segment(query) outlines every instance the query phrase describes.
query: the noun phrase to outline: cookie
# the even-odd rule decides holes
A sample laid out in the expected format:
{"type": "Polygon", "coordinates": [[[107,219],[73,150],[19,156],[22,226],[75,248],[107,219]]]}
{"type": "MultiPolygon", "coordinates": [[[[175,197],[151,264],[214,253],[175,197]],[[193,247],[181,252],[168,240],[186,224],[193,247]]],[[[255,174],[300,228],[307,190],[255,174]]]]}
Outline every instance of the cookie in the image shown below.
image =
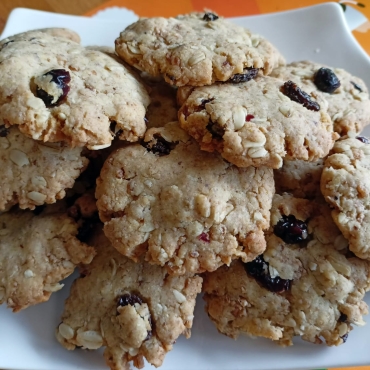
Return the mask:
{"type": "Polygon", "coordinates": [[[344,344],[353,325],[364,325],[363,316],[368,313],[368,307],[363,300],[365,292],[370,288],[370,267],[368,262],[349,255],[346,241],[331,219],[329,207],[324,203],[285,195],[275,195],[271,215],[271,229],[266,233],[267,247],[265,253],[252,262],[244,264],[240,261],[233,262],[230,267],[223,266],[215,272],[206,274],[204,278],[204,297],[208,314],[220,332],[235,338],[241,333],[268,338],[282,345],[292,345],[292,340],[296,336],[313,343],[325,343],[330,346],[344,344]]]}
{"type": "Polygon", "coordinates": [[[321,190],[327,202],[333,207],[332,216],[336,224],[348,241],[350,250],[359,257],[370,260],[370,140],[364,137],[359,136],[344,139],[336,142],[330,156],[326,159],[321,180],[321,190]]]}
{"type": "Polygon", "coordinates": [[[314,162],[310,162],[302,160],[284,160],[283,167],[277,170],[274,170],[274,177],[276,189],[276,193],[281,194],[285,192],[291,193],[294,197],[310,199],[320,197],[322,197],[320,186],[321,177],[324,166],[324,159],[319,160],[314,162]]]}
{"type": "Polygon", "coordinates": [[[65,28],[45,28],[41,29],[33,30],[35,31],[39,31],[58,38],[64,38],[68,40],[70,40],[74,42],[79,43],[81,42],[80,36],[75,32],[69,29],[65,28]]]}
{"type": "Polygon", "coordinates": [[[257,166],[268,166],[272,168],[281,168],[284,159],[300,159],[308,161],[315,161],[327,155],[337,137],[333,130],[333,124],[327,112],[327,102],[319,96],[314,95],[308,95],[297,86],[289,82],[266,76],[262,76],[248,82],[236,84],[222,84],[194,88],[179,112],[179,119],[182,128],[198,141],[203,151],[219,151],[224,158],[239,167],[257,166]]]}
{"type": "Polygon", "coordinates": [[[52,206],[48,206],[41,214],[37,215],[30,211],[22,211],[15,209],[0,215],[0,304],[5,303],[15,312],[33,305],[47,301],[52,293],[61,289],[63,285],[60,281],[72,274],[76,266],[81,263],[90,263],[95,253],[94,249],[78,240],[78,223],[57,208],[64,207],[57,204],[52,206]]]}
{"type": "Polygon", "coordinates": [[[157,367],[161,365],[167,352],[171,350],[178,337],[182,334],[190,338],[196,295],[200,293],[202,280],[199,276],[184,275],[180,277],[168,276],[165,269],[142,262],[136,263],[118,253],[110,244],[101,231],[91,243],[97,248],[97,255],[92,262],[81,271],[81,277],[74,282],[69,297],[66,301],[61,321],[56,331],[57,340],[65,347],[70,350],[80,347],[93,350],[102,347],[106,347],[104,354],[107,364],[112,370],[129,369],[128,362],[132,361],[137,368],[144,367],[144,358],[150,363],[157,367]]]}
{"type": "Polygon", "coordinates": [[[180,129],[177,122],[167,124],[164,128],[150,129],[147,133],[145,147],[140,145],[131,145],[112,154],[105,163],[97,183],[96,197],[100,216],[105,225],[104,232],[117,250],[126,256],[136,260],[144,253],[146,261],[166,267],[171,274],[198,273],[205,271],[212,271],[236,258],[241,258],[245,261],[252,260],[265,249],[263,230],[269,226],[269,214],[274,188],[272,169],[264,167],[239,169],[223,160],[219,155],[200,151],[196,142],[188,137],[186,133],[180,129]]]}
{"type": "Polygon", "coordinates": [[[22,133],[36,140],[47,142],[64,142],[71,146],[86,146],[91,149],[98,149],[109,146],[115,135],[124,140],[137,141],[145,133],[145,110],[149,103],[149,97],[144,87],[128,69],[114,58],[102,52],[84,48],[75,42],[62,37],[56,37],[47,32],[31,31],[10,37],[0,42],[0,125],[17,126],[22,133]]]}
{"type": "Polygon", "coordinates": [[[284,59],[274,46],[263,38],[212,13],[195,12],[185,15],[181,15],[174,18],[166,18],[158,17],[141,19],[126,28],[116,40],[116,52],[124,60],[131,65],[154,76],[163,75],[167,83],[179,86],[189,85],[194,86],[209,85],[217,81],[233,81],[246,80],[260,71],[266,75],[271,73],[272,69],[284,64],[284,59]]]}
{"type": "Polygon", "coordinates": [[[331,69],[324,65],[307,61],[301,61],[292,63],[286,66],[280,67],[273,71],[271,75],[284,80],[290,79],[302,87],[308,93],[322,94],[323,98],[328,101],[328,112],[332,119],[334,124],[334,131],[343,136],[352,131],[359,133],[364,127],[370,123],[370,102],[368,90],[364,82],[359,78],[354,76],[342,69],[336,68],[331,69]]]}
{"type": "Polygon", "coordinates": [[[36,141],[20,133],[16,126],[6,129],[4,125],[0,127],[0,211],[8,210],[11,205],[18,204],[21,209],[29,208],[33,209],[37,206],[47,203],[54,203],[58,199],[63,199],[66,193],[65,190],[73,186],[76,178],[84,171],[87,166],[89,161],[86,157],[82,155],[82,148],[70,148],[60,143],[44,143],[40,141],[36,141]]]}

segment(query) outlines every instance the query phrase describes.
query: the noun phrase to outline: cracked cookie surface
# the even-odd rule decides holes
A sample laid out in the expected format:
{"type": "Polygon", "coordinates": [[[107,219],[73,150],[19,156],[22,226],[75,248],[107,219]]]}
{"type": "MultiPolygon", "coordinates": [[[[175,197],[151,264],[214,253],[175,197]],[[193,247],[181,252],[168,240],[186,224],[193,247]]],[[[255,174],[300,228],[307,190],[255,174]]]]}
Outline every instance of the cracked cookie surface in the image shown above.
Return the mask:
{"type": "Polygon", "coordinates": [[[14,204],[19,204],[20,209],[28,208],[33,209],[37,206],[47,203],[54,203],[58,199],[64,198],[66,188],[72,188],[76,178],[84,171],[90,161],[82,155],[82,148],[70,148],[60,143],[49,144],[34,140],[24,135],[15,127],[11,127],[7,129],[3,126],[0,126],[0,171],[1,175],[0,186],[0,211],[4,211],[14,204]]]}
{"type": "Polygon", "coordinates": [[[255,34],[220,17],[211,21],[208,15],[213,13],[191,13],[173,18],[143,18],[126,28],[116,40],[116,51],[121,58],[131,65],[154,76],[164,75],[166,82],[179,86],[191,85],[196,86],[210,85],[216,81],[226,81],[233,78],[237,80],[249,73],[248,68],[260,69],[264,74],[269,74],[273,69],[284,63],[284,59],[271,43],[260,36],[255,34]]]}
{"type": "Polygon", "coordinates": [[[349,242],[349,247],[351,251],[359,257],[370,260],[370,140],[364,137],[352,138],[337,141],[330,155],[325,161],[324,168],[321,180],[321,190],[327,202],[333,207],[332,216],[338,227],[349,242]]]}
{"type": "Polygon", "coordinates": [[[201,290],[202,277],[185,275],[179,277],[169,276],[165,269],[143,262],[135,263],[117,252],[110,244],[102,232],[97,232],[90,243],[96,247],[97,253],[91,264],[83,268],[81,277],[76,280],[72,286],[69,298],[66,301],[61,323],[58,327],[56,333],[57,338],[62,345],[71,350],[77,347],[96,349],[105,346],[104,356],[109,367],[113,370],[129,369],[128,362],[132,361],[136,367],[142,368],[145,360],[157,367],[161,365],[167,352],[171,350],[176,340],[182,334],[190,338],[196,296],[201,290]]]}
{"type": "Polygon", "coordinates": [[[73,41],[64,37],[58,37],[49,32],[31,31],[10,37],[0,42],[0,124],[8,126],[16,125],[22,133],[37,140],[53,142],[65,142],[72,146],[86,146],[91,149],[99,149],[110,145],[114,135],[110,128],[112,122],[120,129],[119,138],[130,141],[136,141],[145,133],[145,112],[149,99],[145,88],[127,68],[115,58],[99,51],[85,48],[73,41]]]}
{"type": "Polygon", "coordinates": [[[359,78],[352,75],[343,69],[337,68],[333,68],[332,70],[340,81],[340,85],[332,94],[321,90],[315,85],[315,75],[319,69],[327,66],[307,61],[301,61],[292,63],[278,68],[272,72],[271,76],[286,80],[290,79],[300,85],[306,92],[310,93],[314,91],[317,94],[321,94],[328,103],[328,112],[332,119],[334,126],[334,131],[338,133],[342,136],[346,135],[349,131],[360,132],[366,125],[370,124],[370,102],[368,90],[364,82],[359,78]]]}
{"type": "Polygon", "coordinates": [[[245,261],[252,260],[266,248],[263,232],[269,225],[269,211],[274,190],[273,174],[271,169],[264,167],[257,169],[253,167],[242,169],[233,166],[214,153],[202,152],[194,141],[179,127],[177,122],[167,124],[164,128],[150,129],[145,136],[146,146],[134,145],[117,151],[106,161],[97,184],[96,196],[100,217],[105,224],[104,230],[114,247],[123,254],[133,259],[138,259],[144,253],[147,261],[167,267],[169,273],[180,274],[187,272],[199,273],[205,271],[213,271],[223,264],[230,264],[232,259],[241,258],[245,261]]]}
{"type": "Polygon", "coordinates": [[[339,134],[333,133],[333,124],[327,112],[327,102],[318,95],[310,95],[303,100],[320,106],[315,111],[293,100],[281,91],[286,85],[285,81],[266,76],[262,76],[248,82],[236,84],[222,84],[194,88],[179,111],[179,118],[181,127],[197,140],[202,150],[209,151],[219,151],[226,160],[240,167],[257,166],[265,165],[274,168],[281,168],[283,159],[300,159],[308,161],[315,161],[327,155],[339,134]]]}
{"type": "Polygon", "coordinates": [[[78,229],[78,224],[64,212],[58,209],[59,205],[48,206],[39,216],[30,211],[22,211],[14,209],[8,212],[0,214],[0,304],[5,303],[15,312],[33,305],[47,301],[52,293],[60,290],[63,286],[60,281],[72,274],[76,266],[81,263],[89,264],[95,254],[95,250],[77,239],[78,229]]]}
{"type": "Polygon", "coordinates": [[[218,271],[205,274],[203,288],[208,314],[220,332],[235,338],[242,333],[269,338],[283,345],[292,345],[293,337],[298,336],[307,341],[315,343],[326,342],[327,345],[339,345],[345,342],[353,325],[364,325],[363,316],[368,313],[368,307],[363,300],[365,293],[370,287],[370,267],[368,262],[348,255],[348,244],[330,217],[330,210],[323,200],[319,202],[305,199],[295,198],[288,194],[274,196],[271,218],[271,229],[266,233],[267,249],[259,259],[245,265],[240,261],[233,262],[230,267],[223,266],[218,271]],[[288,218],[293,223],[286,233],[279,237],[273,233],[281,221],[288,218]],[[297,228],[304,227],[294,219],[307,224],[306,234],[299,243],[292,243],[286,239],[298,236],[297,228]]]}

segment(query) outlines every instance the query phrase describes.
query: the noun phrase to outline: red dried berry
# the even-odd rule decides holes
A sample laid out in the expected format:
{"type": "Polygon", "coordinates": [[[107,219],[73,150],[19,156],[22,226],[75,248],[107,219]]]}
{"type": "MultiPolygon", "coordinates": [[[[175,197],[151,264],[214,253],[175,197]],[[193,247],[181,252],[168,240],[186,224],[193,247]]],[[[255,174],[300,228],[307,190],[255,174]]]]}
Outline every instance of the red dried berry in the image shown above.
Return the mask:
{"type": "Polygon", "coordinates": [[[248,114],[246,117],[246,122],[250,122],[251,120],[255,118],[254,115],[248,114]]]}
{"type": "Polygon", "coordinates": [[[319,111],[320,110],[320,106],[317,102],[312,100],[311,96],[309,95],[298,87],[295,83],[291,81],[288,81],[284,83],[284,84],[281,88],[281,92],[292,100],[303,105],[307,109],[315,111],[319,111]]]}
{"type": "Polygon", "coordinates": [[[253,261],[244,264],[245,269],[247,273],[251,276],[265,288],[275,293],[282,293],[290,289],[292,281],[287,279],[283,279],[277,276],[272,278],[269,271],[269,263],[264,260],[263,255],[260,255],[253,261]]]}
{"type": "Polygon", "coordinates": [[[304,222],[296,219],[294,215],[285,216],[285,214],[278,222],[274,227],[274,234],[282,239],[285,243],[290,244],[294,244],[302,242],[306,240],[308,236],[307,224],[304,222]]]}
{"type": "Polygon", "coordinates": [[[46,78],[49,76],[51,76],[49,83],[55,83],[60,90],[60,94],[57,96],[50,95],[48,92],[37,86],[36,93],[37,97],[43,100],[47,108],[56,106],[60,103],[65,99],[70,89],[69,84],[71,78],[69,72],[63,69],[55,69],[47,72],[41,78],[46,78]]]}
{"type": "Polygon", "coordinates": [[[257,77],[259,69],[255,68],[246,68],[245,70],[244,68],[244,73],[238,74],[234,74],[229,80],[229,82],[234,83],[240,83],[249,81],[257,77]]]}
{"type": "Polygon", "coordinates": [[[200,240],[204,242],[209,243],[210,241],[209,235],[208,233],[204,233],[204,232],[200,234],[198,238],[200,240]]]}

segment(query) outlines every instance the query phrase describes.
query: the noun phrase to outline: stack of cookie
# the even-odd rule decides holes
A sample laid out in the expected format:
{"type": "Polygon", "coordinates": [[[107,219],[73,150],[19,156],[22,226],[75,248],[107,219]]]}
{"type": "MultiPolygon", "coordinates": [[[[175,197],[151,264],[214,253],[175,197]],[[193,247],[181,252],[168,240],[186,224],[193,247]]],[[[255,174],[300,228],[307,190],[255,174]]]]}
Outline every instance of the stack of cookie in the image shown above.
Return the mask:
{"type": "Polygon", "coordinates": [[[115,42],[116,53],[108,48],[83,48],[74,32],[60,29],[36,30],[0,41],[0,157],[5,173],[0,186],[0,235],[0,300],[16,311],[48,299],[51,293],[63,288],[61,282],[78,264],[81,275],[73,285],[55,336],[66,349],[106,347],[104,355],[110,369],[126,369],[130,360],[141,369],[145,360],[158,367],[181,333],[190,337],[196,296],[203,290],[207,313],[220,332],[235,338],[241,333],[268,338],[289,346],[296,335],[312,343],[344,344],[353,325],[363,325],[368,308],[363,299],[370,286],[370,255],[367,237],[370,223],[369,140],[357,134],[370,122],[370,99],[364,82],[345,71],[305,61],[285,65],[283,56],[268,41],[207,11],[170,18],[142,19],[125,29],[115,42]]]}

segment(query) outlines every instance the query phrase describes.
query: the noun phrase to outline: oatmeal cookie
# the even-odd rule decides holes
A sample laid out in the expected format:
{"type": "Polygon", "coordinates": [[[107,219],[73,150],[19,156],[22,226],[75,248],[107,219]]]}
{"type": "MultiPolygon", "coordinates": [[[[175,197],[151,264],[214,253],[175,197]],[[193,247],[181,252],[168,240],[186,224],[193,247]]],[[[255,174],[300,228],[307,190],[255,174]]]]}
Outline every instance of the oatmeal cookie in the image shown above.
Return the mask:
{"type": "Polygon", "coordinates": [[[222,84],[194,88],[179,112],[179,118],[182,128],[198,141],[202,150],[209,151],[218,150],[224,158],[239,167],[258,166],[264,165],[274,168],[281,168],[284,159],[300,159],[308,161],[315,161],[327,155],[338,135],[333,132],[333,124],[327,112],[327,102],[318,95],[308,95],[293,83],[266,76],[261,76],[251,81],[235,85],[231,84],[222,84]]]}
{"type": "Polygon", "coordinates": [[[64,286],[59,282],[71,274],[79,263],[90,263],[95,254],[94,249],[78,240],[78,224],[71,218],[67,216],[64,205],[57,204],[51,206],[47,206],[41,214],[37,215],[30,211],[22,211],[15,209],[0,215],[0,304],[5,303],[15,312],[28,307],[48,300],[51,294],[59,290],[64,286]]]}
{"type": "Polygon", "coordinates": [[[184,275],[179,277],[169,276],[165,269],[142,262],[135,263],[117,252],[101,232],[95,235],[91,244],[97,247],[97,255],[91,264],[83,268],[81,277],[74,282],[69,297],[66,301],[61,323],[56,330],[56,337],[62,345],[70,350],[80,347],[93,350],[105,346],[104,356],[109,367],[113,370],[129,369],[128,362],[132,361],[136,367],[143,368],[144,358],[150,363],[157,367],[161,365],[167,352],[171,350],[178,337],[183,333],[188,339],[192,325],[196,295],[200,293],[202,280],[199,276],[184,275]]]}
{"type": "Polygon", "coordinates": [[[64,198],[67,188],[71,188],[74,184],[76,178],[84,171],[87,166],[89,161],[86,157],[82,155],[82,148],[70,148],[60,143],[44,143],[40,141],[36,141],[24,135],[15,127],[6,128],[0,125],[0,211],[8,210],[11,205],[18,204],[21,209],[29,208],[33,209],[37,206],[47,203],[54,203],[58,199],[64,198]]]}
{"type": "Polygon", "coordinates": [[[158,17],[141,19],[126,28],[116,40],[116,51],[121,58],[131,65],[154,76],[163,75],[168,83],[178,86],[183,86],[187,85],[196,86],[210,85],[216,81],[225,81],[229,80],[235,83],[253,78],[259,71],[267,75],[275,68],[284,63],[284,59],[274,46],[263,38],[212,13],[199,13],[195,12],[185,15],[181,15],[174,18],[166,18],[158,17]]]}
{"type": "Polygon", "coordinates": [[[71,40],[40,31],[31,31],[0,40],[0,125],[10,126],[16,125],[22,133],[36,140],[47,142],[65,142],[71,146],[86,146],[91,149],[98,149],[109,146],[115,134],[122,140],[136,141],[143,136],[146,128],[144,119],[146,108],[149,103],[149,97],[144,87],[130,71],[113,57],[100,51],[88,49],[71,40]],[[115,125],[114,133],[110,125],[115,125]]]}
{"type": "Polygon", "coordinates": [[[300,85],[308,93],[321,94],[328,102],[328,112],[332,119],[334,124],[334,131],[343,136],[352,131],[359,133],[364,127],[370,123],[370,102],[368,90],[364,82],[359,78],[352,75],[343,69],[337,68],[330,69],[329,67],[320,64],[306,61],[292,63],[286,66],[279,67],[272,72],[271,76],[286,80],[290,79],[300,85]]]}
{"type": "Polygon", "coordinates": [[[349,242],[349,248],[357,256],[364,259],[370,260],[370,140],[364,137],[358,136],[337,141],[330,155],[326,160],[321,180],[321,190],[327,202],[333,207],[332,215],[335,222],[338,227],[349,242]]]}
{"type": "Polygon", "coordinates": [[[164,128],[150,129],[147,133],[145,146],[133,145],[115,152],[106,162],[97,181],[96,197],[101,220],[105,223],[104,231],[114,246],[121,253],[135,260],[144,254],[147,261],[167,267],[170,274],[199,273],[205,271],[212,271],[236,258],[241,258],[245,261],[251,261],[265,249],[265,242],[263,232],[269,225],[269,213],[274,187],[272,170],[266,167],[240,169],[224,161],[219,155],[200,151],[198,145],[179,127],[177,122],[167,124],[164,128]]]}
{"type": "Polygon", "coordinates": [[[241,260],[233,262],[230,267],[224,266],[215,272],[204,274],[204,298],[207,304],[206,310],[220,332],[234,338],[242,333],[269,338],[283,345],[292,345],[292,337],[299,336],[306,341],[317,343],[325,341],[327,345],[339,345],[345,342],[353,325],[364,325],[363,316],[368,313],[368,307],[363,300],[365,292],[370,288],[370,263],[348,255],[348,244],[330,217],[330,210],[324,201],[320,202],[299,198],[295,198],[288,194],[275,195],[271,215],[271,229],[266,234],[267,250],[255,260],[244,265],[241,260]]]}

